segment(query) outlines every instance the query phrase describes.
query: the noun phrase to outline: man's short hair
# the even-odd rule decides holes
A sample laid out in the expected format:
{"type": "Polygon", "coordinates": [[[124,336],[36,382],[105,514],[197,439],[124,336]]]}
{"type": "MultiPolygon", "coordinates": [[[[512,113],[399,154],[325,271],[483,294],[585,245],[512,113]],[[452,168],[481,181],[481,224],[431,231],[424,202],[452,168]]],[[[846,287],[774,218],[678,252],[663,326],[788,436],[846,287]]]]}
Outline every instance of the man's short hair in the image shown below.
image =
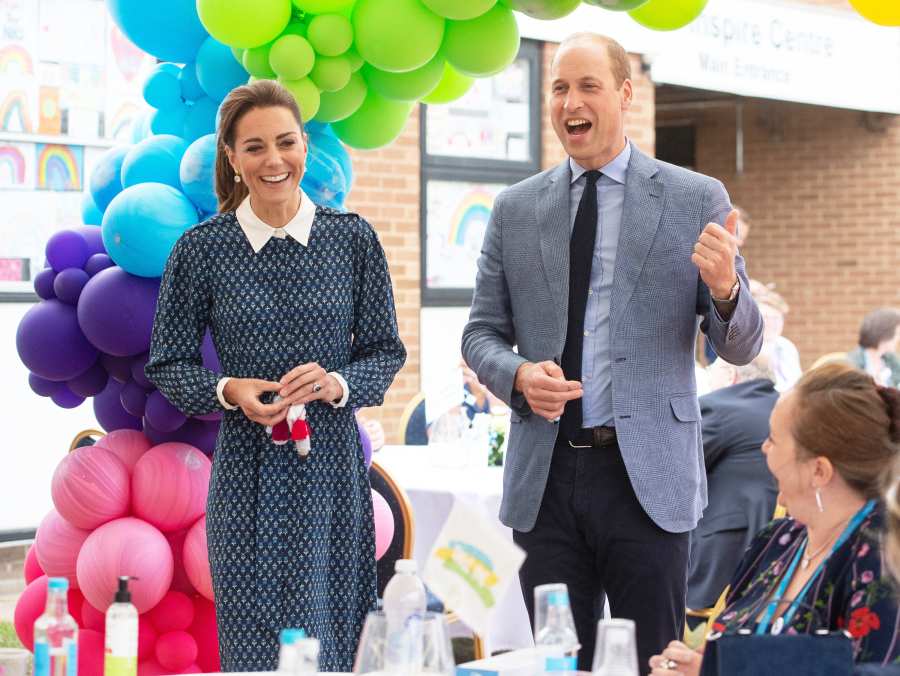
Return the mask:
{"type": "Polygon", "coordinates": [[[893,308],[881,308],[871,312],[864,318],[860,328],[859,337],[859,345],[863,348],[874,349],[882,342],[892,339],[900,322],[900,310],[893,308]]]}
{"type": "MultiPolygon", "coordinates": [[[[566,37],[560,44],[557,53],[565,47],[575,43],[588,43],[601,44],[606,47],[612,73],[617,87],[621,87],[626,79],[631,79],[631,69],[630,60],[626,51],[616,40],[601,34],[590,32],[578,32],[566,37]]],[[[557,58],[554,54],[554,63],[557,58]]]]}

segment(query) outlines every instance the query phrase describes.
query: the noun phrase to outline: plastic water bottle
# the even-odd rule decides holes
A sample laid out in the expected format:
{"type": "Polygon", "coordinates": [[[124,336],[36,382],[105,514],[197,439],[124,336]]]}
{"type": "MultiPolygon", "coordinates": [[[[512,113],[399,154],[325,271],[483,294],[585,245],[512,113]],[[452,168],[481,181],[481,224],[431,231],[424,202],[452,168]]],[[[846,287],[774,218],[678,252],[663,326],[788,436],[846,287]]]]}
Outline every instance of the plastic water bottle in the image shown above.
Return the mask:
{"type": "Polygon", "coordinates": [[[309,676],[318,673],[318,659],[320,647],[318,639],[307,637],[304,629],[286,629],[281,631],[278,672],[295,676],[309,676]]]}
{"type": "Polygon", "coordinates": [[[67,578],[49,578],[46,610],[34,623],[34,676],[77,676],[77,641],[78,625],[67,611],[67,595],[69,584],[67,578]]]}
{"type": "Polygon", "coordinates": [[[580,646],[574,629],[568,594],[563,584],[560,588],[548,589],[544,595],[546,606],[546,614],[543,625],[536,628],[535,643],[539,661],[539,674],[574,674],[577,669],[577,654],[580,646]]]}
{"type": "Polygon", "coordinates": [[[105,619],[105,639],[104,676],[137,676],[138,639],[138,613],[136,608],[131,602],[131,594],[128,588],[129,576],[120,576],[118,580],[118,588],[112,604],[107,609],[105,619]]]}
{"type": "Polygon", "coordinates": [[[414,560],[400,559],[395,564],[395,573],[386,586],[383,601],[383,608],[387,625],[387,637],[385,655],[385,671],[389,673],[404,674],[416,674],[421,671],[423,660],[422,622],[426,610],[427,602],[425,586],[417,574],[417,565],[414,560]]]}

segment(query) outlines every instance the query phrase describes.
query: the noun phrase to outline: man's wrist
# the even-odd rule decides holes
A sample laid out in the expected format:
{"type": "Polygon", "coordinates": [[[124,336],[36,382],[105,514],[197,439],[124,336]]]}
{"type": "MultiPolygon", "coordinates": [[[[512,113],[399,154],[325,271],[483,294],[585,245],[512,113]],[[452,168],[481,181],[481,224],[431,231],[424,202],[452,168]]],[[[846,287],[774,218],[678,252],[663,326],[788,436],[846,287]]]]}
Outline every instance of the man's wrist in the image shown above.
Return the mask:
{"type": "Polygon", "coordinates": [[[527,371],[536,364],[529,362],[524,362],[517,368],[514,380],[514,391],[524,394],[524,389],[522,381],[527,371]]]}
{"type": "Polygon", "coordinates": [[[736,302],[738,292],[740,288],[740,283],[739,278],[735,277],[733,281],[726,287],[721,289],[710,289],[711,296],[713,301],[721,303],[736,302]]]}

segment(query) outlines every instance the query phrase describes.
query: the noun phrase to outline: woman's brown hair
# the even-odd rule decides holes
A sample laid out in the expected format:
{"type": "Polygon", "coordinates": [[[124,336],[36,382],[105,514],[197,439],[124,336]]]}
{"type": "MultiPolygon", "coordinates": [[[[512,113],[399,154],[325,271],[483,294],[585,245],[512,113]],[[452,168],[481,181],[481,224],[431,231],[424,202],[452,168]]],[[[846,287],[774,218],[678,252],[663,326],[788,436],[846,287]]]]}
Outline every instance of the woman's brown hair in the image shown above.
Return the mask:
{"type": "Polygon", "coordinates": [[[292,114],[303,132],[303,125],[299,108],[292,94],[277,82],[270,80],[260,80],[235,88],[230,92],[221,105],[219,113],[220,118],[217,133],[217,140],[215,174],[215,190],[218,200],[218,208],[220,212],[234,211],[249,193],[245,183],[235,181],[235,173],[226,155],[226,147],[234,149],[236,127],[242,117],[251,110],[257,108],[280,107],[288,109],[292,114]]]}
{"type": "Polygon", "coordinates": [[[830,363],[804,374],[792,392],[795,397],[793,435],[800,448],[799,453],[810,457],[825,456],[845,481],[866,498],[880,498],[900,454],[900,390],[878,386],[868,374],[841,363],[830,363]]]}

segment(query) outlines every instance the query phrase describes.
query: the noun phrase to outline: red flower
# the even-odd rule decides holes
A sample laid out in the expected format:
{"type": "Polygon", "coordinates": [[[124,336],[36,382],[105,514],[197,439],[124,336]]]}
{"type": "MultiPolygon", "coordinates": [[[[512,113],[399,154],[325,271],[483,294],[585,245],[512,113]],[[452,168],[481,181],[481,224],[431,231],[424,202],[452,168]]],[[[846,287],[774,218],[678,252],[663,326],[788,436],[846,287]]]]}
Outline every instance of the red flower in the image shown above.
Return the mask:
{"type": "Polygon", "coordinates": [[[712,630],[716,632],[724,632],[726,628],[727,627],[723,624],[719,622],[714,622],[712,626],[712,630]]]}
{"type": "Polygon", "coordinates": [[[872,630],[876,630],[880,628],[880,620],[877,614],[867,607],[862,607],[852,611],[848,625],[848,630],[853,638],[861,638],[866,636],[872,630]]]}

